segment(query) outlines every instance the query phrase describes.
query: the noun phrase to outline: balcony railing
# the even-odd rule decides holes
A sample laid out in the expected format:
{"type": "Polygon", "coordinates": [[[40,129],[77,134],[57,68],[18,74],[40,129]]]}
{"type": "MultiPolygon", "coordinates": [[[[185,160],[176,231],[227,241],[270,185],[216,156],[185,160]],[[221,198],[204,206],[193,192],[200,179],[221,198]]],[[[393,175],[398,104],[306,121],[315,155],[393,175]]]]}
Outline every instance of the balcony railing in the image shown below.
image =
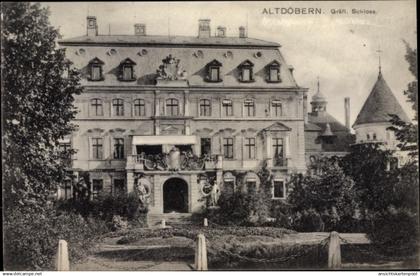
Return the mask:
{"type": "Polygon", "coordinates": [[[182,170],[186,171],[195,170],[214,169],[216,165],[216,160],[215,156],[209,156],[205,155],[199,157],[191,153],[174,154],[172,153],[162,153],[158,154],[144,154],[134,155],[128,156],[127,163],[127,167],[136,169],[154,171],[159,170],[163,171],[170,170],[176,171],[178,170],[182,170]]]}

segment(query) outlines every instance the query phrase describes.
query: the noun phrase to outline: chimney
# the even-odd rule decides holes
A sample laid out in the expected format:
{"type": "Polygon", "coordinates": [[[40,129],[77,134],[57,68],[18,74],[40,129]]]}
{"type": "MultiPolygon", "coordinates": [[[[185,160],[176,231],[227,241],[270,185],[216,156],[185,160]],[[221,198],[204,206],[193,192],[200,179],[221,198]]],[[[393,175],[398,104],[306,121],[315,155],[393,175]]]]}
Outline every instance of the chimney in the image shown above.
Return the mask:
{"type": "Polygon", "coordinates": [[[210,19],[199,19],[199,28],[198,37],[201,38],[209,38],[211,34],[210,23],[210,19]]]}
{"type": "Polygon", "coordinates": [[[225,37],[226,35],[226,27],[220,26],[217,28],[217,37],[225,37]]]}
{"type": "Polygon", "coordinates": [[[145,36],[146,34],[146,25],[144,24],[136,24],[134,25],[135,35],[140,36],[145,36]]]}
{"type": "Polygon", "coordinates": [[[96,18],[95,16],[87,16],[87,36],[91,37],[92,36],[97,36],[98,34],[98,28],[96,18]]]}
{"type": "Polygon", "coordinates": [[[241,38],[245,38],[247,37],[246,32],[246,31],[245,27],[241,26],[239,28],[239,37],[241,38]]]}
{"type": "Polygon", "coordinates": [[[344,101],[345,115],[345,124],[346,128],[350,130],[350,99],[349,97],[345,97],[344,101]]]}

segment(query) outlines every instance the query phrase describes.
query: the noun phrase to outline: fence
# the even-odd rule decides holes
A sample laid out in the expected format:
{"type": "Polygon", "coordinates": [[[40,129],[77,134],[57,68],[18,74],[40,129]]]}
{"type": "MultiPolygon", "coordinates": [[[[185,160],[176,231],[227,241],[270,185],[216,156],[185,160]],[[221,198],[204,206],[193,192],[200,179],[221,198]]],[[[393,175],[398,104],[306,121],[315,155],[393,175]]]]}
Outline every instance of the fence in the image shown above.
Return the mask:
{"type": "MultiPolygon", "coordinates": [[[[308,240],[298,243],[296,247],[290,251],[291,253],[281,257],[273,258],[258,258],[250,257],[235,253],[228,250],[209,241],[207,242],[208,246],[224,256],[251,263],[285,263],[305,256],[312,252],[314,248],[320,246],[323,248],[328,249],[328,269],[339,269],[342,267],[341,256],[341,244],[368,244],[370,243],[365,234],[341,234],[346,237],[346,239],[342,237],[336,232],[332,232],[328,233],[305,233],[300,233],[296,235],[315,234],[319,236],[312,240],[308,240]],[[327,234],[328,236],[319,241],[319,237],[324,235],[327,234]],[[302,245],[306,245],[306,248],[302,248],[302,245]]],[[[195,264],[194,268],[197,270],[207,270],[207,252],[206,241],[204,235],[200,234],[197,238],[195,257],[195,264]]]]}

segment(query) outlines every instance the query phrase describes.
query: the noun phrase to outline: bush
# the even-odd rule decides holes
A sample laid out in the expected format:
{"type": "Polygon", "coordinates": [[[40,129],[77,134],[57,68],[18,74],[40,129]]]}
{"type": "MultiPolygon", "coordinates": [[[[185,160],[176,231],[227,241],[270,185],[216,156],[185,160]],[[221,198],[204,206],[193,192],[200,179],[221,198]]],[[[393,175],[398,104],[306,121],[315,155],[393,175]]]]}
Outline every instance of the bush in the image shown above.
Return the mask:
{"type": "Polygon", "coordinates": [[[57,214],[54,209],[49,209],[42,213],[29,210],[22,210],[16,209],[7,213],[4,223],[4,243],[5,247],[4,258],[4,268],[7,270],[50,270],[54,268],[54,258],[56,254],[59,239],[63,239],[68,242],[70,261],[74,262],[84,257],[91,249],[93,244],[101,234],[106,233],[108,230],[104,222],[92,218],[86,219],[79,214],[71,213],[65,213],[57,214]]]}
{"type": "Polygon", "coordinates": [[[416,254],[417,240],[419,233],[417,218],[417,216],[411,212],[405,209],[396,209],[391,207],[387,211],[375,213],[372,223],[372,227],[368,233],[369,237],[375,245],[377,245],[380,251],[384,254],[393,256],[397,255],[402,256],[410,256],[416,254]]]}
{"type": "Polygon", "coordinates": [[[324,231],[325,225],[322,219],[320,214],[314,209],[310,208],[312,209],[305,210],[301,213],[298,212],[295,217],[293,223],[293,227],[296,231],[305,232],[320,232],[324,231]]]}
{"type": "Polygon", "coordinates": [[[107,222],[111,223],[114,216],[120,216],[127,219],[137,226],[142,226],[146,225],[146,217],[147,209],[143,210],[139,210],[139,203],[138,199],[134,193],[115,196],[110,195],[102,196],[94,200],[77,200],[71,199],[57,203],[57,209],[61,211],[80,213],[83,217],[87,217],[91,216],[99,218],[107,222]]]}

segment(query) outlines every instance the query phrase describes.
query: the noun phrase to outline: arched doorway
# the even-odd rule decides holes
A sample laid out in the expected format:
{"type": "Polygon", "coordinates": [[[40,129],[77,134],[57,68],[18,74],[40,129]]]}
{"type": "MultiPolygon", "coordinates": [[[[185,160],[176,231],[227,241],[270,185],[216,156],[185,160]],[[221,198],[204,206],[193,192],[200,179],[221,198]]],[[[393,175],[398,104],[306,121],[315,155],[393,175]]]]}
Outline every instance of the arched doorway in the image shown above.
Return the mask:
{"type": "Polygon", "coordinates": [[[164,213],[170,213],[174,212],[179,213],[188,213],[188,184],[183,180],[179,178],[171,178],[166,181],[163,186],[163,201],[164,213]]]}

